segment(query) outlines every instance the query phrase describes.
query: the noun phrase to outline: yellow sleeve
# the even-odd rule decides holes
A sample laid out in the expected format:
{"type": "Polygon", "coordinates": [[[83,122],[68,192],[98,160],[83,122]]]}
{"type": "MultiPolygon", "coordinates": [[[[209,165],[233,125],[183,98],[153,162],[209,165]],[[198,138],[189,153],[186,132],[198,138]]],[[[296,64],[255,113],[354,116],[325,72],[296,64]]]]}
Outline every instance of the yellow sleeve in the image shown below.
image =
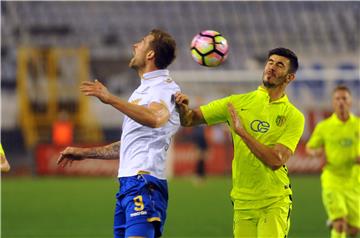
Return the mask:
{"type": "Polygon", "coordinates": [[[281,136],[277,142],[278,143],[283,145],[290,149],[293,153],[294,153],[298,143],[304,131],[305,119],[302,113],[301,112],[296,110],[295,112],[292,112],[290,117],[287,123],[286,128],[284,132],[281,136]]]}
{"type": "Polygon", "coordinates": [[[220,99],[216,100],[215,100],[206,105],[201,106],[200,109],[202,113],[207,124],[210,125],[221,123],[228,121],[229,117],[228,106],[228,104],[230,101],[231,96],[220,99]]]}
{"type": "Polygon", "coordinates": [[[0,145],[0,155],[5,156],[5,155],[1,142],[0,145]]]}
{"type": "Polygon", "coordinates": [[[357,134],[357,156],[360,157],[360,119],[358,116],[357,119],[356,124],[357,126],[356,125],[357,134]]]}
{"type": "Polygon", "coordinates": [[[322,147],[324,144],[324,139],[321,132],[322,130],[322,123],[319,123],[315,128],[309,140],[306,145],[306,147],[311,148],[309,149],[314,149],[322,147]]]}

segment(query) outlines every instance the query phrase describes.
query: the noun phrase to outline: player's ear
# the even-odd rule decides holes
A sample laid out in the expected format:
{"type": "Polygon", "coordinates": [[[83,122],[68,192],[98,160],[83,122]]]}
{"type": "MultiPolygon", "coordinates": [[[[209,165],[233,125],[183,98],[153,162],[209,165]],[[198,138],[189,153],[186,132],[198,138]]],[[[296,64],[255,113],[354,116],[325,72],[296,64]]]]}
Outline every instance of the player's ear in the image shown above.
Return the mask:
{"type": "Polygon", "coordinates": [[[295,74],[293,73],[289,73],[286,77],[286,82],[289,83],[295,79],[295,74]]]}
{"type": "Polygon", "coordinates": [[[149,60],[155,57],[155,51],[153,50],[149,50],[147,53],[147,57],[146,55],[147,59],[149,59],[149,60]]]}

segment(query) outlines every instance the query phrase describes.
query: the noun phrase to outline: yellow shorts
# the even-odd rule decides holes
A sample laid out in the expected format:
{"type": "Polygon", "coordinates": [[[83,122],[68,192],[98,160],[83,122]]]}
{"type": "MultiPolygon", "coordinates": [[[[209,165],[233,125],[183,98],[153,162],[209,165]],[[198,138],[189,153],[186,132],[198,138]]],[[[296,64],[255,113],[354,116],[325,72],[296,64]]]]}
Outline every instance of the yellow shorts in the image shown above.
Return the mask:
{"type": "Polygon", "coordinates": [[[234,214],[233,231],[235,238],[251,238],[273,238],[286,237],[289,231],[290,225],[290,214],[292,207],[291,199],[287,196],[279,201],[271,205],[271,206],[260,209],[243,210],[239,209],[234,210],[234,214]]]}
{"type": "Polygon", "coordinates": [[[322,195],[323,203],[327,213],[330,220],[335,220],[339,218],[346,218],[347,223],[355,227],[360,228],[360,188],[355,188],[347,190],[338,188],[339,189],[333,188],[323,188],[322,195]]]}

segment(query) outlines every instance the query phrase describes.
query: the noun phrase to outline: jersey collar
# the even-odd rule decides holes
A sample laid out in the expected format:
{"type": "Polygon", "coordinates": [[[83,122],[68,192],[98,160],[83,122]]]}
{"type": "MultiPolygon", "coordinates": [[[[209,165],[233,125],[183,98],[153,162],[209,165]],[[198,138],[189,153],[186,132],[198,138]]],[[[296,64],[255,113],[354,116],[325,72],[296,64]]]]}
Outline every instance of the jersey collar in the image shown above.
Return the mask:
{"type": "Polygon", "coordinates": [[[349,118],[348,120],[344,122],[339,119],[335,113],[334,112],[331,116],[331,120],[335,123],[340,124],[344,124],[354,120],[355,116],[351,113],[350,112],[349,118]]]}
{"type": "Polygon", "coordinates": [[[163,80],[169,78],[169,70],[163,69],[161,70],[157,70],[153,71],[143,74],[143,76],[141,79],[141,84],[148,86],[154,85],[163,80]]]}
{"type": "MultiPolygon", "coordinates": [[[[289,102],[288,98],[286,94],[285,93],[282,97],[274,101],[270,102],[270,103],[274,104],[281,103],[287,103],[289,102]]],[[[258,92],[262,94],[267,98],[268,102],[270,101],[270,97],[267,90],[261,86],[258,87],[258,92]]]]}

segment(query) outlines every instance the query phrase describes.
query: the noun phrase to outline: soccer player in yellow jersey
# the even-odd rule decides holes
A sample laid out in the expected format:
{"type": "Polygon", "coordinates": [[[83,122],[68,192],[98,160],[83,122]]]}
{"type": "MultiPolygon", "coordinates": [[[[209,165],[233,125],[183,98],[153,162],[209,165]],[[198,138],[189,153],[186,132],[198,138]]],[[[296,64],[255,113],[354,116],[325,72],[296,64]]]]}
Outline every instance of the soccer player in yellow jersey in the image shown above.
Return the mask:
{"type": "Polygon", "coordinates": [[[321,177],[322,189],[322,199],[332,227],[331,234],[331,238],[344,238],[348,235],[354,238],[359,233],[360,225],[360,127],[360,118],[353,115],[350,111],[352,100],[350,90],[345,86],[337,86],[334,90],[332,96],[332,101],[334,112],[331,116],[318,124],[315,129],[306,146],[308,154],[312,156],[321,156],[325,153],[326,161],[321,177]]]}
{"type": "Polygon", "coordinates": [[[175,98],[180,114],[180,118],[182,126],[193,126],[201,124],[213,125],[220,123],[226,123],[230,125],[234,149],[234,158],[232,164],[232,176],[233,186],[231,192],[231,197],[234,207],[234,216],[233,229],[234,237],[265,237],[287,237],[290,223],[289,219],[292,206],[292,191],[285,164],[293,154],[304,129],[304,116],[296,107],[292,105],[285,94],[285,89],[288,84],[295,79],[295,74],[298,67],[298,58],[291,50],[283,48],[277,48],[269,51],[268,56],[262,78],[262,83],[257,90],[243,94],[233,95],[213,101],[208,104],[195,109],[189,109],[189,97],[181,93],[176,93],[175,98]]]}
{"type": "Polygon", "coordinates": [[[10,170],[10,166],[7,160],[6,161],[6,157],[1,143],[0,144],[0,164],[1,172],[8,172],[10,170]]]}

